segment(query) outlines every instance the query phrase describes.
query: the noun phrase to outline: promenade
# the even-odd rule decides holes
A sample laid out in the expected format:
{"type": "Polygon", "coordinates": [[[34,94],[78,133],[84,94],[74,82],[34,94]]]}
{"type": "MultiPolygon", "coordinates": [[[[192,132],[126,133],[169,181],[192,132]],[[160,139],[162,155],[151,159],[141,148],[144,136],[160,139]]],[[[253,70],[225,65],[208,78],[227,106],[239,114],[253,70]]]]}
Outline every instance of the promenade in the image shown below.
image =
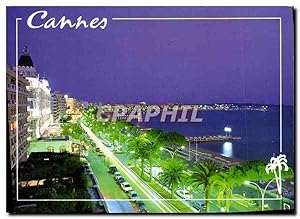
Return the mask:
{"type": "MultiPolygon", "coordinates": [[[[228,167],[232,165],[239,165],[243,161],[238,159],[224,156],[216,152],[192,145],[191,146],[183,149],[179,149],[177,152],[178,156],[179,156],[188,161],[192,162],[196,162],[206,160],[210,160],[223,166],[228,167]]],[[[175,150],[171,147],[167,147],[167,150],[172,152],[175,150]]]]}
{"type": "Polygon", "coordinates": [[[223,141],[229,141],[240,140],[241,138],[242,137],[227,135],[217,135],[215,136],[204,136],[190,137],[186,137],[186,140],[190,143],[194,142],[199,143],[197,142],[202,143],[216,142],[223,141]]]}

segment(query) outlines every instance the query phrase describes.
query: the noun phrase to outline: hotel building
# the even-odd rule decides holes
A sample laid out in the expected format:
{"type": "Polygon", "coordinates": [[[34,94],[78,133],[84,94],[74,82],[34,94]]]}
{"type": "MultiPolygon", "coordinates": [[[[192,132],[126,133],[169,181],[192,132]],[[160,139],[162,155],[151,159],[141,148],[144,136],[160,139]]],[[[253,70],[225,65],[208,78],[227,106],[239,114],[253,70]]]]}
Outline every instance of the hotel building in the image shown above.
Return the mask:
{"type": "Polygon", "coordinates": [[[16,77],[16,73],[9,67],[7,67],[6,72],[6,82],[7,104],[7,111],[8,133],[8,142],[10,154],[10,167],[12,170],[16,166],[17,160],[17,149],[18,151],[18,160],[21,161],[26,159],[26,154],[28,131],[28,126],[27,119],[29,115],[27,111],[28,104],[28,92],[26,88],[30,83],[23,77],[19,75],[17,81],[16,77]],[[18,99],[16,94],[17,87],[18,83],[18,99]],[[18,111],[16,110],[18,106],[18,111]],[[18,139],[16,138],[18,134],[18,139]]]}
{"type": "MultiPolygon", "coordinates": [[[[25,47],[23,50],[18,62],[18,73],[23,76],[29,81],[29,85],[25,88],[29,91],[29,99],[28,97],[29,105],[27,111],[29,112],[29,116],[28,120],[29,124],[29,128],[28,130],[30,134],[29,139],[38,139],[45,131],[52,121],[51,112],[51,96],[49,84],[47,78],[40,78],[34,66],[29,50],[25,47]]],[[[16,70],[16,68],[13,69],[16,70]]]]}

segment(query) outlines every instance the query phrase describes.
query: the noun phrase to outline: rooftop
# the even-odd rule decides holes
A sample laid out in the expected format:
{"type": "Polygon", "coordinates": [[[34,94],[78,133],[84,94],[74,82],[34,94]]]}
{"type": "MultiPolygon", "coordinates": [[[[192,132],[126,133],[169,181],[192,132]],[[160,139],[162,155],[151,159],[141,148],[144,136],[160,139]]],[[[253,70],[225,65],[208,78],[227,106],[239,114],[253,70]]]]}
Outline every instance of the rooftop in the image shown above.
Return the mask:
{"type": "Polygon", "coordinates": [[[19,66],[30,67],[34,67],[33,62],[31,56],[27,47],[25,46],[19,59],[18,64],[19,66]]]}

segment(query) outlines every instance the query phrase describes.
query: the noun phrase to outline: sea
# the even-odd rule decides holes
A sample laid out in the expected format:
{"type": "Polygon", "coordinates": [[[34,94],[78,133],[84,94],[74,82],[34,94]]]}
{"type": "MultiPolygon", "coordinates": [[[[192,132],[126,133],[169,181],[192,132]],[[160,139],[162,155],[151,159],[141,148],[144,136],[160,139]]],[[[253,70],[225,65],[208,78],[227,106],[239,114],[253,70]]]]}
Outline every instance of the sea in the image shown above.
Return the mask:
{"type": "MultiPolygon", "coordinates": [[[[185,123],[179,122],[170,122],[170,119],[164,122],[160,122],[160,117],[152,117],[149,122],[144,122],[138,123],[143,127],[160,129],[166,131],[175,131],[187,136],[195,137],[200,136],[225,135],[224,128],[228,126],[232,129],[231,135],[234,136],[241,137],[241,140],[224,142],[202,143],[198,143],[198,147],[213,151],[223,155],[224,156],[241,160],[261,160],[265,162],[268,162],[272,156],[277,156],[280,152],[280,113],[279,106],[270,105],[268,107],[268,111],[243,110],[223,111],[217,110],[203,111],[199,111],[197,117],[203,118],[203,122],[189,122],[185,123]]],[[[294,127],[294,110],[292,106],[283,106],[282,139],[282,153],[287,156],[289,166],[294,166],[295,158],[294,127]]],[[[191,112],[187,114],[190,116],[191,112]]],[[[179,118],[180,114],[177,115],[179,118]]]]}

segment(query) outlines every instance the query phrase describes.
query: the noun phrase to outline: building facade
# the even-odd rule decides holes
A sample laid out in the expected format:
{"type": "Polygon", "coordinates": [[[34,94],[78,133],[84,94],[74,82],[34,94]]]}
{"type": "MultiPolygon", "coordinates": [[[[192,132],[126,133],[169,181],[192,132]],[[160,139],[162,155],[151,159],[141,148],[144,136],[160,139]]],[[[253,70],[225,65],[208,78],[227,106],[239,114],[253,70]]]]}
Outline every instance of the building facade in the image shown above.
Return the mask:
{"type": "MultiPolygon", "coordinates": [[[[29,123],[29,128],[28,130],[30,135],[28,139],[36,139],[40,137],[45,131],[52,121],[51,110],[51,91],[48,80],[44,77],[45,78],[40,78],[39,73],[38,75],[35,67],[34,67],[32,59],[28,49],[25,47],[23,50],[18,62],[18,73],[24,77],[29,81],[29,85],[25,88],[29,91],[29,96],[28,100],[29,104],[27,110],[29,113],[28,121],[29,123]]],[[[16,70],[16,68],[13,69],[16,70]]]]}
{"type": "Polygon", "coordinates": [[[67,106],[66,100],[64,96],[58,91],[54,91],[56,92],[52,93],[51,104],[51,109],[53,117],[54,122],[59,122],[62,117],[66,114],[67,106]]]}
{"type": "Polygon", "coordinates": [[[82,113],[83,107],[83,103],[82,105],[81,101],[77,100],[74,98],[66,98],[67,108],[67,114],[72,115],[81,115],[82,113]]]}
{"type": "Polygon", "coordinates": [[[28,104],[28,92],[26,88],[29,84],[29,83],[24,77],[19,75],[17,81],[16,77],[16,73],[9,67],[7,67],[6,72],[6,82],[7,104],[7,111],[8,133],[8,142],[10,149],[10,156],[11,170],[15,167],[17,163],[17,157],[19,161],[25,160],[27,156],[26,151],[27,146],[28,130],[28,124],[27,120],[29,115],[27,111],[28,104]],[[17,92],[17,88],[18,90],[18,95],[17,92]]]}

